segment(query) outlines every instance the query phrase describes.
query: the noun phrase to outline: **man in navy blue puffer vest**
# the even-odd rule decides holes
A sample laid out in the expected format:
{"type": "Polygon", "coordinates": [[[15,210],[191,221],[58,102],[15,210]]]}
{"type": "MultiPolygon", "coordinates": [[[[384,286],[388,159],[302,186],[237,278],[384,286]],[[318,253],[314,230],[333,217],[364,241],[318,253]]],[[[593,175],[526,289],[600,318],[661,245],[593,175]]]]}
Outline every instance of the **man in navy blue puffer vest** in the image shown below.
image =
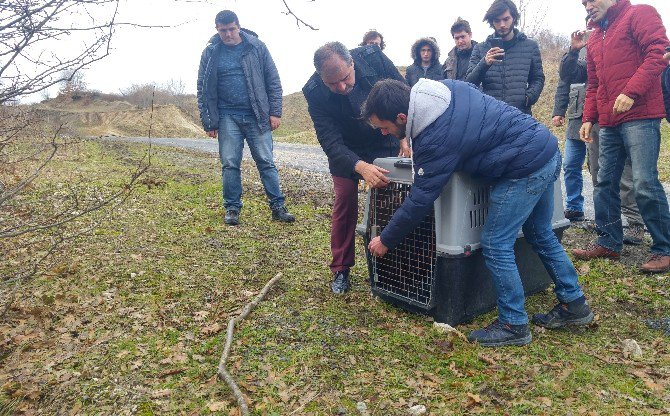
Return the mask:
{"type": "Polygon", "coordinates": [[[549,328],[588,324],[593,320],[593,315],[579,286],[577,273],[552,229],[551,221],[553,210],[553,186],[560,173],[561,159],[556,137],[532,117],[511,106],[484,94],[471,84],[455,80],[435,81],[422,79],[411,89],[402,83],[387,80],[378,82],[369,95],[362,115],[383,134],[402,138],[407,137],[412,141],[414,181],[409,195],[379,236],[374,238],[368,246],[374,256],[383,256],[419,224],[429,211],[454,172],[461,171],[493,180],[488,213],[481,237],[485,262],[492,275],[498,296],[497,302],[499,317],[488,327],[471,332],[469,339],[486,346],[523,345],[531,342],[532,338],[524,305],[524,291],[515,261],[513,248],[519,230],[523,229],[525,238],[539,256],[555,285],[554,290],[559,302],[549,313],[533,315],[533,323],[549,328]]]}

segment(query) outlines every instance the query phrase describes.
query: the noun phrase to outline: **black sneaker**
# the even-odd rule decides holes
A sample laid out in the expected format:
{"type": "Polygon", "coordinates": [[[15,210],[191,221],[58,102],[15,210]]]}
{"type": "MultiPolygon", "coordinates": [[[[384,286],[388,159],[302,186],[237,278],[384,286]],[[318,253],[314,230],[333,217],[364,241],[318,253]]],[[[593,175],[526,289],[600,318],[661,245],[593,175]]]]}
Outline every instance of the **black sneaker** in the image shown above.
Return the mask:
{"type": "Polygon", "coordinates": [[[473,331],[469,334],[468,339],[471,342],[476,342],[485,347],[493,347],[515,345],[524,345],[529,344],[533,339],[527,324],[521,325],[517,325],[505,324],[496,319],[491,324],[484,328],[473,331]]]}
{"type": "Polygon", "coordinates": [[[345,269],[340,271],[339,271],[334,274],[334,278],[331,284],[331,289],[333,293],[338,294],[343,294],[349,291],[350,287],[349,278],[349,269],[345,269]]]}
{"type": "Polygon", "coordinates": [[[295,217],[291,214],[290,214],[285,206],[281,206],[272,210],[272,219],[278,221],[282,222],[291,223],[295,221],[295,217]]]}
{"type": "Polygon", "coordinates": [[[584,212],[580,211],[569,210],[565,210],[564,213],[564,217],[570,221],[573,222],[577,222],[584,221],[585,219],[584,212]]]}
{"type": "Polygon", "coordinates": [[[594,316],[589,306],[584,297],[583,297],[569,303],[558,303],[552,310],[545,314],[535,314],[532,319],[533,324],[550,329],[555,329],[567,326],[586,325],[593,321],[594,316]]]}
{"type": "Polygon", "coordinates": [[[225,216],[224,220],[225,224],[232,225],[238,225],[239,223],[239,211],[230,209],[232,210],[227,210],[225,216]]]}

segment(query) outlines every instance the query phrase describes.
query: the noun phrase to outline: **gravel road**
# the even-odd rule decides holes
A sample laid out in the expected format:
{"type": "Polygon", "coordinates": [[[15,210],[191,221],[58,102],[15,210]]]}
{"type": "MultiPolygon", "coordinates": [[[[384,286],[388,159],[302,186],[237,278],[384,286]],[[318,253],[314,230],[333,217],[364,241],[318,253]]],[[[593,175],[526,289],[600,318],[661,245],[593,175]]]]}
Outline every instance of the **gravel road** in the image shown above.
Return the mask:
{"type": "MultiPolygon", "coordinates": [[[[275,163],[279,168],[288,166],[295,169],[328,174],[328,166],[327,159],[320,146],[316,145],[297,144],[276,142],[274,144],[274,151],[275,163]]],[[[169,138],[151,138],[152,145],[168,146],[198,151],[207,153],[218,154],[218,141],[213,139],[169,138]]],[[[105,140],[124,141],[140,143],[149,143],[149,138],[135,137],[130,138],[124,137],[119,137],[107,136],[101,138],[105,140]]],[[[244,159],[251,159],[251,155],[245,142],[244,153],[244,159]]]]}
{"type": "MultiPolygon", "coordinates": [[[[275,142],[274,147],[275,164],[279,167],[289,167],[300,170],[319,173],[327,175],[328,171],[327,159],[321,148],[315,145],[295,144],[275,142]]],[[[168,146],[216,154],[218,153],[218,144],[216,140],[212,139],[168,138],[151,138],[153,145],[168,146]]],[[[585,198],[585,214],[588,219],[594,219],[593,198],[593,187],[588,173],[585,171],[583,194],[585,198]]],[[[130,138],[109,136],[101,138],[105,140],[122,141],[141,143],[148,143],[149,139],[140,137],[130,138]]],[[[251,156],[245,144],[244,157],[250,160],[251,156]]],[[[664,184],[666,194],[670,194],[670,184],[664,184]]]]}

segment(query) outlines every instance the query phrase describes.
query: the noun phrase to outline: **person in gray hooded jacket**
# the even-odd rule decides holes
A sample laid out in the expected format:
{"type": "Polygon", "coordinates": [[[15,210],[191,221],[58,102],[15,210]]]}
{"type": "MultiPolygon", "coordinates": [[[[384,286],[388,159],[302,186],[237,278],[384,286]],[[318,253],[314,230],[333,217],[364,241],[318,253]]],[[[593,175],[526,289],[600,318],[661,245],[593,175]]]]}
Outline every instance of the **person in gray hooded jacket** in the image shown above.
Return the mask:
{"type": "Polygon", "coordinates": [[[198,73],[197,88],[198,106],[203,127],[209,137],[218,138],[220,159],[222,164],[223,200],[226,211],[224,223],[237,226],[242,205],[241,197],[242,191],[240,168],[245,138],[258,169],[274,219],[283,222],[292,222],[296,219],[288,212],[284,204],[285,198],[280,189],[278,172],[273,160],[273,140],[271,131],[279,127],[282,108],[282,88],[277,69],[265,44],[249,31],[241,31],[237,16],[233,11],[225,10],[216,15],[215,24],[218,34],[212,38],[202,54],[198,73]]]}
{"type": "Polygon", "coordinates": [[[406,85],[390,80],[382,80],[371,90],[361,115],[384,134],[410,140],[412,144],[413,183],[410,192],[379,235],[371,239],[368,247],[371,255],[382,257],[398,247],[408,233],[417,226],[429,212],[454,172],[460,171],[492,181],[487,212],[481,235],[482,253],[496,290],[499,316],[490,326],[473,331],[468,338],[485,346],[525,345],[532,341],[524,304],[524,290],[515,259],[514,247],[521,229],[526,241],[538,255],[549,275],[555,283],[555,293],[559,303],[547,313],[533,315],[533,323],[549,329],[590,323],[594,318],[578,281],[578,275],[552,228],[554,184],[560,173],[560,155],[557,138],[541,123],[511,106],[484,94],[471,84],[456,80],[433,81],[422,78],[411,90],[406,85]]]}
{"type": "Polygon", "coordinates": [[[412,86],[422,78],[426,78],[434,80],[442,80],[444,77],[440,63],[440,50],[434,38],[428,37],[418,39],[412,46],[411,51],[411,55],[414,63],[407,68],[405,77],[409,85],[412,86]]]}

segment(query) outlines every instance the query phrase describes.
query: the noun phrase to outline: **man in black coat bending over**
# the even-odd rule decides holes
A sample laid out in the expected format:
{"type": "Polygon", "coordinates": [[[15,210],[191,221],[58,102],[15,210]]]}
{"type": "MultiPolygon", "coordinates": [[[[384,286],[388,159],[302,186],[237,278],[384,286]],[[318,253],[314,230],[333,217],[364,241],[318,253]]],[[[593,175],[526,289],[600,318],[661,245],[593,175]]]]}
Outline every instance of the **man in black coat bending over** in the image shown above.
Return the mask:
{"type": "Polygon", "coordinates": [[[334,293],[341,294],[349,290],[349,270],[354,265],[355,253],[354,248],[356,223],[358,218],[358,182],[362,177],[371,187],[385,187],[389,182],[385,170],[371,164],[375,158],[401,155],[410,156],[406,141],[400,143],[400,152],[398,142],[384,136],[361,119],[361,106],[377,81],[388,78],[404,81],[394,64],[385,56],[377,45],[369,45],[349,50],[340,42],[330,42],[319,48],[314,55],[315,72],[303,88],[304,93],[319,142],[328,158],[330,172],[332,176],[335,195],[332,217],[331,240],[332,261],[330,267],[333,277],[331,288],[334,293]]]}

